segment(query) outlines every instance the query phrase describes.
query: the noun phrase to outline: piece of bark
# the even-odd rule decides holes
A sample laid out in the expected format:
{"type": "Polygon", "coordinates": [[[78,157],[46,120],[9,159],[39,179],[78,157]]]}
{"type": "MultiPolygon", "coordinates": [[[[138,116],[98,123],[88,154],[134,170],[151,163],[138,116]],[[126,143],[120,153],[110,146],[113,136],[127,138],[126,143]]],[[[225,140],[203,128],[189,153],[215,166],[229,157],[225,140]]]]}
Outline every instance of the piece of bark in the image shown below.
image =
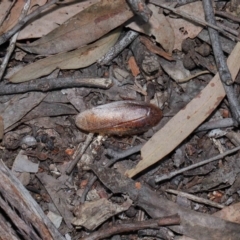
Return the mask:
{"type": "Polygon", "coordinates": [[[143,72],[148,75],[152,75],[158,72],[161,68],[159,63],[158,58],[155,54],[151,52],[140,42],[139,38],[136,38],[130,46],[130,48],[132,51],[138,65],[143,72]]]}
{"type": "Polygon", "coordinates": [[[212,240],[225,239],[238,240],[240,235],[240,231],[239,224],[228,222],[210,215],[205,214],[193,211],[182,207],[160,196],[149,188],[141,183],[138,183],[126,177],[113,169],[107,169],[97,164],[95,164],[90,166],[90,167],[98,177],[104,185],[108,188],[114,193],[127,193],[137,206],[138,206],[146,211],[152,218],[156,218],[175,214],[179,214],[181,221],[181,226],[175,226],[170,228],[179,234],[183,234],[187,236],[195,239],[204,240],[212,240]]]}
{"type": "Polygon", "coordinates": [[[128,198],[127,198],[125,202],[121,203],[120,205],[112,202],[104,198],[100,198],[100,199],[93,201],[86,201],[85,203],[81,204],[81,203],[74,208],[73,212],[76,217],[72,219],[72,224],[76,226],[82,226],[89,230],[94,230],[104,222],[111,217],[112,217],[122,212],[127,210],[132,204],[132,200],[128,198]]]}
{"type": "Polygon", "coordinates": [[[1,239],[14,240],[18,240],[18,238],[14,232],[12,228],[4,218],[1,214],[0,216],[0,227],[1,239]]]}
{"type": "MultiPolygon", "coordinates": [[[[52,223],[46,216],[42,210],[29,193],[15,176],[11,172],[5,165],[1,159],[0,164],[0,194],[1,196],[0,201],[0,205],[2,217],[8,216],[5,220],[10,222],[15,228],[13,228],[16,232],[17,237],[20,234],[27,236],[28,237],[23,239],[35,239],[54,240],[56,239],[61,240],[65,239],[58,231],[52,223]]],[[[1,237],[5,235],[11,233],[1,233],[1,237]]],[[[13,238],[5,238],[8,239],[15,239],[13,238]]],[[[0,222],[1,227],[3,227],[0,222]]]]}

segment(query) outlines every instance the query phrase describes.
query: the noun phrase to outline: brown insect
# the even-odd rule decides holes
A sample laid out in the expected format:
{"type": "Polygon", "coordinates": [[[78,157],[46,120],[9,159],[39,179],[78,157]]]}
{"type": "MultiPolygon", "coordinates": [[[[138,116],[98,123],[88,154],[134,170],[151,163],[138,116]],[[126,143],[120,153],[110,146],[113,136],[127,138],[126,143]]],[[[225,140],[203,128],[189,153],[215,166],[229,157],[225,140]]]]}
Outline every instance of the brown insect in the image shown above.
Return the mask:
{"type": "Polygon", "coordinates": [[[159,108],[154,105],[139,101],[120,101],[98,106],[93,108],[85,111],[77,115],[76,120],[76,125],[81,129],[86,131],[91,132],[109,135],[129,135],[141,133],[149,129],[157,124],[161,120],[162,116],[162,112],[159,108]]]}

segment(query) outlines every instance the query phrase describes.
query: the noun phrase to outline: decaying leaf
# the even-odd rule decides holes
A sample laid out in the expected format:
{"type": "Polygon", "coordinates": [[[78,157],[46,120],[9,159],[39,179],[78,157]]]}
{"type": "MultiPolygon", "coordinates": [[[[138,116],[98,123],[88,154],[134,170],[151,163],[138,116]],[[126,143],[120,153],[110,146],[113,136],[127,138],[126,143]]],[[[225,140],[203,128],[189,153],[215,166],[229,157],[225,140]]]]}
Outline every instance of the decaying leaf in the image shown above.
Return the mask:
{"type": "Polygon", "coordinates": [[[16,83],[24,82],[44,76],[49,74],[56,69],[76,69],[86,67],[92,64],[105,54],[108,50],[110,48],[115,44],[120,34],[120,28],[112,33],[107,35],[94,43],[68,53],[63,53],[48,57],[35,62],[26,66],[9,78],[9,81],[16,83]]]}
{"type": "MultiPolygon", "coordinates": [[[[156,133],[153,136],[143,147],[141,150],[142,160],[137,164],[135,168],[128,170],[125,174],[132,177],[143,170],[157,162],[172,151],[202,123],[213,111],[219,104],[225,96],[225,92],[221,82],[218,73],[209,83],[186,107],[181,110],[161,129],[156,133]]],[[[227,62],[230,72],[234,80],[240,68],[240,61],[238,61],[240,54],[240,43],[237,43],[233,51],[230,55],[227,62]]]]}
{"type": "Polygon", "coordinates": [[[16,123],[32,109],[36,106],[43,100],[46,95],[46,94],[38,92],[31,92],[33,93],[28,93],[21,95],[17,95],[14,97],[9,101],[5,103],[4,102],[4,107],[1,111],[1,115],[3,119],[4,123],[4,129],[5,131],[10,127],[16,123]]]}
{"type": "MultiPolygon", "coordinates": [[[[18,0],[14,5],[12,8],[8,17],[3,23],[0,27],[0,35],[4,34],[7,31],[13,27],[18,23],[19,19],[20,16],[25,3],[25,1],[23,0],[18,0]]],[[[1,20],[1,15],[4,15],[10,6],[11,5],[11,1],[4,0],[4,1],[0,3],[0,18],[1,20]]],[[[31,1],[30,10],[29,9],[30,13],[32,8],[33,11],[33,7],[37,5],[40,6],[44,5],[47,1],[45,0],[38,0],[40,1],[33,0],[35,1],[31,1]]]]}
{"type": "Polygon", "coordinates": [[[14,161],[13,165],[11,170],[17,172],[21,172],[36,173],[38,172],[39,162],[35,163],[30,160],[29,160],[27,155],[25,155],[23,150],[20,150],[14,161]]]}
{"type": "Polygon", "coordinates": [[[234,222],[240,224],[240,202],[233,204],[230,206],[228,206],[217,212],[213,214],[215,216],[228,221],[234,222]]]}
{"type": "MultiPolygon", "coordinates": [[[[93,0],[91,1],[77,2],[70,4],[66,4],[58,5],[58,8],[54,5],[48,9],[49,10],[40,16],[42,17],[38,17],[30,23],[20,31],[18,36],[18,40],[23,39],[35,38],[39,38],[53,30],[73,16],[92,4],[99,2],[99,0],[93,0]]],[[[0,35],[4,33],[16,25],[19,20],[20,15],[25,2],[24,0],[18,0],[13,7],[7,19],[0,28],[0,35]]],[[[0,20],[4,16],[7,10],[11,6],[11,1],[4,0],[0,4],[0,20]]],[[[32,0],[29,12],[30,13],[38,7],[43,5],[48,1],[44,0],[32,0]]],[[[70,1],[63,1],[66,3],[70,1]]]]}
{"type": "Polygon", "coordinates": [[[74,215],[77,216],[72,220],[72,224],[76,226],[83,226],[89,230],[93,230],[109,218],[119,213],[127,210],[131,205],[133,201],[129,198],[122,204],[121,205],[115,204],[108,200],[104,198],[94,201],[90,202],[86,202],[76,207],[74,211],[74,215]]]}
{"type": "Polygon", "coordinates": [[[72,115],[77,114],[77,112],[74,107],[68,104],[60,103],[55,102],[51,103],[43,101],[40,104],[33,109],[27,114],[22,118],[21,122],[24,122],[29,121],[35,118],[45,117],[49,116],[51,117],[55,116],[68,115],[72,115]]]}
{"type": "Polygon", "coordinates": [[[57,179],[56,179],[50,175],[49,175],[45,172],[42,173],[38,173],[37,176],[46,189],[53,202],[59,213],[60,213],[69,229],[72,229],[71,221],[73,217],[73,216],[72,212],[68,209],[70,209],[70,206],[67,200],[68,198],[68,193],[64,190],[63,189],[65,185],[64,184],[66,181],[68,177],[67,176],[63,174],[57,179]]]}
{"type": "MultiPolygon", "coordinates": [[[[175,37],[175,44],[173,48],[173,49],[177,49],[181,50],[182,48],[182,43],[184,39],[189,38],[194,38],[200,33],[203,28],[204,27],[200,26],[182,18],[175,18],[167,17],[167,18],[171,25],[173,29],[175,37]]],[[[196,2],[190,3],[183,6],[177,8],[177,9],[189,14],[193,15],[191,16],[196,16],[201,19],[204,20],[204,12],[202,4],[202,1],[198,1],[196,2]]]]}
{"type": "Polygon", "coordinates": [[[56,53],[69,51],[85,45],[98,39],[113,29],[119,26],[129,19],[133,16],[133,14],[125,0],[117,0],[113,1],[109,0],[103,0],[100,2],[92,5],[76,15],[67,21],[59,27],[40,39],[30,44],[19,44],[18,46],[23,49],[29,52],[44,55],[56,54],[56,53]]]}
{"type": "Polygon", "coordinates": [[[153,35],[156,39],[157,42],[161,44],[161,45],[167,52],[172,53],[172,52],[174,45],[174,32],[171,25],[168,21],[166,17],[162,14],[159,13],[159,8],[153,5],[149,4],[148,7],[152,10],[153,14],[148,23],[141,25],[136,22],[132,22],[126,26],[136,31],[144,33],[147,35],[151,36],[153,35]]]}
{"type": "MultiPolygon", "coordinates": [[[[87,7],[100,1],[98,0],[93,0],[89,1],[74,1],[77,3],[71,4],[67,4],[67,1],[64,1],[66,4],[60,4],[56,9],[56,6],[52,6],[48,11],[44,12],[43,16],[39,17],[34,21],[32,21],[24,28],[20,31],[18,38],[18,40],[25,39],[36,38],[40,38],[45,35],[57,28],[66,21],[87,7]],[[54,11],[51,9],[55,9],[54,11]]],[[[68,1],[69,2],[72,0],[68,1]]]]}
{"type": "Polygon", "coordinates": [[[139,38],[142,44],[143,43],[147,49],[153,53],[157,54],[170,61],[171,61],[175,60],[171,57],[171,54],[166,52],[152,42],[149,38],[142,36],[139,37],[139,38]]]}
{"type": "Polygon", "coordinates": [[[190,71],[184,68],[183,63],[182,61],[171,62],[167,61],[164,59],[159,59],[161,66],[168,75],[177,82],[179,82],[183,79],[190,77],[190,71]]]}

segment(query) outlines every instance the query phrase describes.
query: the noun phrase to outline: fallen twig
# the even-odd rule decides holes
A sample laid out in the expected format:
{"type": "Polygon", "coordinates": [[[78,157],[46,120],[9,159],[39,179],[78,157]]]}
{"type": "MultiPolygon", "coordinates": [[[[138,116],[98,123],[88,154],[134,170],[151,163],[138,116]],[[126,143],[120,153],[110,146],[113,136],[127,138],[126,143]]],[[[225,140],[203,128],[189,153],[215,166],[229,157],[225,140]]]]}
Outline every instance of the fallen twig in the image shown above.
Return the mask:
{"type": "Polygon", "coordinates": [[[84,144],[80,150],[77,154],[75,158],[73,159],[68,168],[66,171],[66,174],[70,175],[73,169],[77,164],[78,162],[81,158],[84,153],[91,142],[93,138],[94,134],[93,133],[89,133],[85,142],[84,143],[84,144]]]}
{"type": "Polygon", "coordinates": [[[184,18],[199,24],[203,26],[207,26],[212,28],[220,32],[224,35],[231,39],[234,39],[236,41],[240,41],[240,39],[239,38],[228,33],[219,27],[218,27],[214,24],[212,24],[201,19],[195,16],[193,16],[189,14],[174,8],[167,6],[164,4],[159,3],[159,1],[157,0],[150,0],[149,2],[157,6],[159,6],[172,12],[178,15],[183,17],[184,18]]]}
{"type": "MultiPolygon", "coordinates": [[[[10,238],[13,239],[46,239],[53,240],[53,239],[64,240],[65,239],[59,232],[30,194],[14,174],[5,165],[1,159],[0,161],[0,196],[1,220],[5,221],[8,225],[12,225],[14,222],[14,227],[11,227],[11,231],[17,233],[16,238],[10,238]],[[20,233],[24,233],[23,237],[20,233]]],[[[5,234],[1,230],[1,239],[5,234]]],[[[11,239],[9,238],[3,238],[6,239],[11,239]]]]}
{"type": "MultiPolygon", "coordinates": [[[[124,173],[131,178],[148,167],[161,160],[168,154],[171,152],[185,139],[203,122],[206,120],[218,105],[222,101],[226,94],[221,81],[218,74],[216,74],[206,87],[180,111],[172,118],[167,122],[164,127],[154,134],[143,147],[141,151],[142,160],[133,168],[124,173]]],[[[233,79],[237,76],[240,66],[239,55],[240,57],[240,43],[237,43],[227,60],[228,65],[233,79]]]]}
{"type": "Polygon", "coordinates": [[[207,122],[203,124],[194,131],[196,132],[205,131],[214,129],[219,128],[234,127],[234,120],[231,118],[223,118],[225,119],[221,119],[207,122]]]}
{"type": "Polygon", "coordinates": [[[240,146],[237,147],[216,156],[206,160],[199,162],[195,164],[193,164],[189,166],[178,170],[170,173],[169,174],[165,174],[161,176],[156,176],[155,178],[155,182],[159,183],[160,182],[171,178],[182,173],[200,166],[204,165],[213,161],[215,161],[224,158],[224,157],[233,153],[239,150],[240,150],[240,146]]]}
{"type": "Polygon", "coordinates": [[[111,48],[109,50],[105,55],[98,60],[98,63],[101,65],[105,65],[107,64],[113,59],[122,51],[140,34],[134,31],[130,30],[131,31],[128,31],[124,37],[120,40],[111,48]]]}
{"type": "Polygon", "coordinates": [[[224,205],[214,202],[210,200],[199,197],[196,196],[191,194],[180,191],[175,190],[171,189],[167,189],[166,192],[175,194],[179,196],[184,197],[195,202],[196,202],[208,205],[214,207],[219,208],[221,209],[225,207],[224,205]]]}
{"type": "Polygon", "coordinates": [[[240,23],[240,18],[229,13],[228,12],[218,11],[215,10],[215,15],[230,19],[230,20],[240,23]]]}
{"type": "Polygon", "coordinates": [[[140,151],[141,149],[144,144],[140,144],[138,145],[137,145],[128,149],[121,151],[122,152],[111,150],[113,149],[108,149],[106,154],[114,159],[112,160],[114,161],[118,161],[116,160],[122,159],[135,153],[140,151]]]}
{"type": "Polygon", "coordinates": [[[207,70],[203,71],[201,71],[195,74],[190,76],[183,79],[178,80],[177,82],[180,83],[184,83],[192,79],[201,75],[211,73],[207,70]]]}
{"type": "MultiPolygon", "coordinates": [[[[7,50],[7,52],[4,58],[0,68],[0,81],[2,78],[4,73],[10,58],[15,48],[16,43],[17,39],[19,33],[17,32],[12,38],[10,42],[9,46],[7,50]]],[[[28,11],[31,4],[31,0],[27,0],[23,8],[21,14],[19,18],[19,22],[20,21],[26,16],[28,11]]]]}
{"type": "Polygon", "coordinates": [[[141,0],[127,0],[127,1],[129,4],[132,10],[136,15],[140,16],[140,17],[144,22],[148,22],[152,14],[152,12],[145,3],[145,1],[141,0]]]}
{"type": "MultiPolygon", "coordinates": [[[[125,150],[121,152],[117,152],[112,150],[107,150],[106,154],[113,158],[105,165],[105,167],[109,167],[116,163],[117,161],[133,154],[140,151],[143,145],[144,144],[140,144],[138,145],[133,147],[125,150]]],[[[85,202],[86,196],[89,191],[94,183],[97,179],[96,175],[95,177],[94,175],[88,182],[81,197],[81,198],[80,202],[83,203],[85,202]]]]}
{"type": "Polygon", "coordinates": [[[7,32],[0,36],[0,45],[4,43],[17,32],[28,22],[33,19],[39,14],[54,4],[55,4],[60,0],[50,0],[49,2],[42,6],[38,8],[34,11],[25,17],[21,20],[11,29],[7,32]]]}
{"type": "Polygon", "coordinates": [[[16,84],[7,84],[4,82],[0,83],[0,96],[3,95],[11,94],[24,93],[32,91],[40,91],[44,92],[52,90],[67,88],[78,87],[93,87],[107,89],[111,87],[112,83],[111,79],[107,78],[78,78],[66,77],[64,78],[45,78],[33,80],[27,82],[16,84]]]}
{"type": "Polygon", "coordinates": [[[116,169],[111,168],[107,169],[102,167],[99,163],[90,164],[90,169],[96,174],[101,182],[114,194],[122,193],[127,194],[134,202],[134,204],[144,210],[147,214],[153,218],[161,217],[178,213],[181,219],[181,226],[168,226],[175,232],[195,239],[197,234],[197,239],[231,239],[238,240],[240,232],[239,224],[223,220],[208,214],[205,214],[188,209],[168,200],[160,195],[155,191],[152,190],[142,182],[137,182],[132,180],[118,172],[116,169]]]}
{"type": "MultiPolygon", "coordinates": [[[[224,56],[219,38],[218,33],[215,29],[209,28],[208,29],[209,33],[212,44],[213,51],[220,78],[223,83],[223,86],[227,96],[229,103],[232,115],[235,122],[235,126],[240,124],[240,106],[238,100],[234,91],[234,88],[232,84],[233,82],[230,71],[229,70],[224,56]]],[[[216,21],[215,21],[213,9],[212,2],[208,0],[204,0],[203,3],[205,14],[206,21],[213,25],[216,25],[216,21]]]]}
{"type": "Polygon", "coordinates": [[[217,26],[230,33],[236,36],[238,36],[239,32],[238,34],[238,31],[231,28],[221,23],[217,22],[217,26]]]}
{"type": "Polygon", "coordinates": [[[118,234],[127,233],[144,229],[149,228],[159,228],[159,226],[179,225],[180,223],[180,218],[178,214],[170,216],[154,219],[153,219],[131,223],[127,223],[119,224],[114,225],[109,228],[97,231],[84,238],[81,238],[81,240],[96,240],[110,237],[110,236],[118,234]]]}

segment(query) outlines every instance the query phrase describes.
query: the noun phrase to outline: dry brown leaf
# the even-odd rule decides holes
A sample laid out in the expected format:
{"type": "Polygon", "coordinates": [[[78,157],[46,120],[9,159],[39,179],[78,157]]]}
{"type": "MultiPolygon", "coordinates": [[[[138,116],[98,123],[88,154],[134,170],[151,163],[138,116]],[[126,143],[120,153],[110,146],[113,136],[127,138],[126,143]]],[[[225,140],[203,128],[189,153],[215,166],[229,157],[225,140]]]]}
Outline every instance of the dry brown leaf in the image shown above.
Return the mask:
{"type": "Polygon", "coordinates": [[[156,40],[167,52],[172,53],[172,52],[174,45],[174,32],[171,25],[168,21],[166,17],[162,14],[159,13],[159,8],[154,5],[148,3],[148,7],[152,10],[153,14],[148,23],[141,25],[136,22],[132,22],[126,26],[134,30],[139,32],[144,33],[149,36],[153,35],[156,39],[156,40]]]}
{"type": "Polygon", "coordinates": [[[2,118],[3,118],[4,124],[4,128],[5,132],[9,130],[12,126],[16,124],[31,110],[36,106],[44,99],[46,95],[45,93],[37,92],[30,92],[32,93],[20,94],[16,95],[2,106],[5,109],[2,109],[0,113],[2,118]]]}
{"type": "Polygon", "coordinates": [[[173,59],[171,54],[166,52],[156,45],[149,39],[147,37],[141,36],[140,37],[140,41],[145,45],[147,49],[153,53],[157,54],[170,61],[171,61],[175,60],[173,59]]]}
{"type": "Polygon", "coordinates": [[[94,63],[105,54],[108,50],[110,48],[115,44],[120,34],[120,28],[111,33],[94,43],[73,51],[71,52],[63,53],[48,57],[40,60],[28,65],[21,69],[8,79],[11,82],[18,83],[27,81],[41,77],[49,74],[56,69],[76,69],[86,67],[94,63]]]}
{"type": "Polygon", "coordinates": [[[32,43],[28,44],[19,44],[18,46],[24,50],[33,53],[44,55],[56,54],[56,53],[69,51],[85,45],[98,39],[113,29],[117,27],[122,24],[133,16],[132,12],[128,6],[125,0],[117,0],[113,1],[109,0],[102,0],[101,2],[94,4],[80,12],[56,29],[40,39],[32,43]]]}
{"type": "MultiPolygon", "coordinates": [[[[209,83],[187,106],[181,110],[161,129],[156,133],[153,136],[143,147],[141,150],[142,160],[132,169],[128,170],[125,174],[132,177],[160,160],[172,151],[202,123],[213,111],[219,104],[225,96],[225,92],[221,82],[217,73],[215,76],[209,83]]],[[[239,71],[240,67],[240,63],[239,59],[240,55],[240,43],[237,43],[233,51],[230,55],[227,61],[229,69],[232,75],[233,80],[239,71]]]]}
{"type": "Polygon", "coordinates": [[[213,214],[215,216],[228,221],[234,222],[240,224],[240,203],[236,203],[230,206],[228,206],[217,212],[213,214]]]}
{"type": "MultiPolygon", "coordinates": [[[[12,28],[17,24],[19,20],[19,15],[20,17],[23,8],[25,4],[25,1],[23,0],[18,0],[20,1],[16,1],[9,14],[9,15],[0,28],[0,35],[4,33],[12,28]]],[[[10,1],[5,0],[0,3],[0,19],[5,16],[6,12],[10,6],[11,5],[11,1],[10,1]]],[[[44,0],[38,0],[40,1],[35,0],[30,2],[32,3],[31,4],[29,9],[29,13],[33,11],[34,10],[36,6],[41,6],[43,5],[48,1],[44,0]]],[[[18,38],[19,40],[19,35],[18,38]]]]}
{"type": "Polygon", "coordinates": [[[186,69],[183,65],[183,64],[182,60],[178,60],[174,62],[170,62],[162,58],[160,59],[159,59],[161,66],[166,73],[173,79],[177,82],[181,82],[182,79],[185,79],[190,77],[191,75],[190,71],[186,69]]]}
{"type": "Polygon", "coordinates": [[[128,64],[133,76],[136,77],[140,72],[139,68],[138,67],[134,57],[132,56],[131,56],[128,61],[128,64]]]}
{"type": "MultiPolygon", "coordinates": [[[[181,18],[175,18],[167,17],[167,18],[171,25],[174,31],[175,39],[175,44],[173,49],[177,49],[181,50],[182,48],[181,46],[184,39],[189,38],[195,38],[200,32],[204,28],[187,20],[185,20],[181,18]]],[[[201,19],[204,20],[204,12],[201,0],[197,2],[193,2],[177,8],[177,9],[189,14],[193,16],[193,17],[196,16],[201,19]]]]}
{"type": "Polygon", "coordinates": [[[39,17],[34,21],[27,25],[24,29],[20,31],[18,38],[18,40],[24,39],[35,38],[40,38],[45,35],[57,28],[66,21],[72,17],[86,8],[100,1],[98,0],[90,0],[92,1],[88,1],[78,2],[74,4],[68,5],[65,6],[64,4],[59,6],[56,10],[52,11],[50,11],[39,18],[39,17]]]}
{"type": "MultiPolygon", "coordinates": [[[[65,4],[60,5],[56,8],[55,6],[50,7],[48,11],[42,15],[37,17],[36,20],[32,21],[25,28],[20,31],[18,36],[18,40],[24,39],[35,38],[39,38],[47,34],[51,31],[58,27],[64,22],[87,7],[91,5],[100,1],[101,0],[90,0],[92,1],[77,2],[70,4],[65,5],[65,4]]],[[[18,22],[18,18],[21,12],[21,8],[19,12],[11,11],[10,16],[3,24],[0,28],[0,34],[4,33],[11,28],[18,22]]],[[[4,0],[0,4],[0,18],[1,20],[10,5],[12,1],[4,0]]],[[[31,1],[31,5],[29,13],[30,13],[37,8],[35,7],[44,5],[48,1],[44,0],[35,0],[31,1]]],[[[21,2],[25,3],[26,2],[22,1],[17,1],[18,6],[21,2]]],[[[65,3],[70,1],[64,1],[65,3]]],[[[15,7],[15,5],[13,9],[17,7],[15,7]]]]}
{"type": "Polygon", "coordinates": [[[11,2],[7,0],[4,0],[0,1],[0,21],[2,21],[2,20],[5,16],[6,15],[6,11],[7,11],[11,4],[11,2]]]}

